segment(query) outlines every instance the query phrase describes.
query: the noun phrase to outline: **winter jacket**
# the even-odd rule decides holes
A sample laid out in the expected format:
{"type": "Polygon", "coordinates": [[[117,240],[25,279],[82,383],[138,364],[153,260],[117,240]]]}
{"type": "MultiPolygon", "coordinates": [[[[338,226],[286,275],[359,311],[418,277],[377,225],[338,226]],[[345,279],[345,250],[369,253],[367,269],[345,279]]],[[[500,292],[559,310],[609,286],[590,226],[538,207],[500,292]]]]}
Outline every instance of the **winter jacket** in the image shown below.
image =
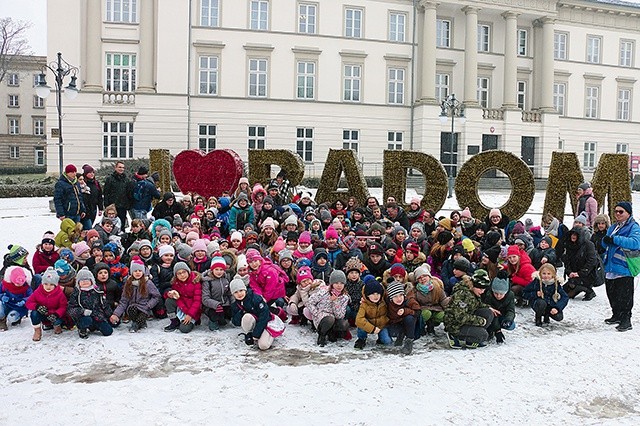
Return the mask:
{"type": "Polygon", "coordinates": [[[346,314],[346,308],[350,299],[348,294],[344,292],[333,301],[331,299],[330,287],[326,287],[319,289],[310,296],[308,302],[307,306],[312,315],[313,322],[316,327],[318,327],[322,319],[328,316],[332,316],[338,319],[344,319],[346,314]]]}
{"type": "Polygon", "coordinates": [[[202,293],[201,274],[192,271],[186,281],[182,282],[176,279],[172,284],[171,289],[177,291],[180,296],[176,301],[178,307],[186,314],[190,316],[196,321],[200,320],[202,304],[202,293]]]}
{"type": "Polygon", "coordinates": [[[175,261],[168,267],[164,267],[160,264],[153,265],[151,268],[151,272],[152,280],[154,284],[164,298],[166,298],[166,294],[171,288],[171,282],[173,278],[173,268],[175,261]]]}
{"type": "Polygon", "coordinates": [[[59,253],[53,249],[50,253],[43,252],[41,248],[38,248],[35,252],[33,258],[33,269],[35,274],[42,274],[49,266],[53,267],[55,263],[59,258],[59,253]]]}
{"type": "Polygon", "coordinates": [[[115,315],[121,318],[130,307],[134,307],[143,312],[148,316],[152,316],[152,309],[157,305],[160,300],[161,296],[158,290],[151,280],[147,278],[146,283],[147,295],[143,296],[140,291],[139,286],[132,284],[132,293],[130,297],[127,296],[126,291],[123,291],[119,304],[114,311],[114,315],[115,315]]]}
{"type": "Polygon", "coordinates": [[[127,278],[129,274],[129,268],[125,264],[120,261],[120,256],[118,256],[110,263],[104,262],[109,266],[110,270],[110,275],[111,279],[115,280],[118,285],[122,287],[127,278]]]}
{"type": "Polygon", "coordinates": [[[70,218],[65,218],[60,225],[60,231],[56,234],[55,239],[55,245],[59,248],[65,247],[71,249],[73,243],[77,241],[73,241],[71,235],[74,231],[76,227],[76,223],[70,218]]]}
{"type": "Polygon", "coordinates": [[[510,290],[506,293],[503,299],[501,300],[496,299],[494,294],[491,289],[487,289],[482,297],[483,302],[496,310],[500,311],[500,316],[502,319],[502,321],[509,321],[513,322],[515,319],[515,294],[510,290]]]}
{"type": "Polygon", "coordinates": [[[86,211],[80,187],[76,178],[72,181],[69,180],[66,174],[62,174],[57,182],[56,182],[54,190],[54,201],[57,217],[63,217],[78,216],[86,211]]]}
{"type": "Polygon", "coordinates": [[[229,230],[242,230],[247,223],[254,224],[254,211],[252,206],[250,205],[242,209],[237,203],[231,208],[229,216],[228,224],[229,230]]]}
{"type": "Polygon", "coordinates": [[[107,305],[104,293],[98,290],[94,287],[86,291],[76,287],[70,297],[68,305],[68,313],[76,324],[84,315],[86,309],[92,312],[88,315],[95,321],[100,322],[107,321],[112,314],[112,309],[107,305]]]}
{"type": "Polygon", "coordinates": [[[83,199],[85,206],[86,212],[89,218],[95,218],[98,210],[102,211],[104,208],[102,189],[100,183],[95,179],[88,179],[85,177],[86,188],[90,191],[83,193],[83,199]]]}
{"type": "Polygon", "coordinates": [[[412,289],[411,291],[405,292],[405,297],[403,303],[400,305],[395,304],[391,299],[387,300],[387,306],[389,321],[390,324],[396,324],[402,322],[404,318],[411,315],[415,316],[420,314],[420,305],[417,301],[415,297],[415,293],[412,289]],[[402,314],[398,314],[400,309],[404,310],[402,314]]]}
{"type": "Polygon", "coordinates": [[[423,252],[419,252],[418,256],[414,257],[413,261],[408,261],[406,258],[406,252],[403,257],[402,263],[406,270],[408,274],[412,274],[416,269],[426,262],[426,256],[423,252]]]}
{"type": "Polygon", "coordinates": [[[544,250],[539,247],[532,249],[529,253],[532,265],[536,270],[539,269],[542,264],[542,259],[545,258],[547,259],[546,263],[548,263],[552,265],[556,265],[557,259],[556,252],[554,248],[550,247],[544,250]]]}
{"type": "Polygon", "coordinates": [[[184,214],[184,209],[181,203],[177,202],[173,193],[167,192],[163,195],[163,199],[155,207],[152,212],[152,216],[156,219],[163,219],[169,217],[173,218],[175,214],[179,214],[181,218],[184,214]],[[167,205],[167,200],[171,198],[175,199],[171,206],[167,205]]]}
{"type": "Polygon", "coordinates": [[[137,181],[134,186],[133,190],[134,198],[132,204],[132,209],[148,212],[152,210],[152,206],[151,203],[153,199],[160,199],[161,194],[155,184],[153,178],[149,177],[145,179],[141,179],[138,175],[133,176],[137,181]],[[137,193],[139,199],[134,199],[137,193]]]}
{"type": "Polygon", "coordinates": [[[484,318],[475,314],[478,309],[488,307],[480,298],[473,293],[471,278],[465,274],[462,280],[454,288],[450,303],[445,309],[444,324],[445,322],[445,330],[455,336],[460,332],[461,327],[466,325],[471,326],[484,326],[486,322],[484,318]]]}
{"type": "Polygon", "coordinates": [[[363,262],[369,274],[373,275],[376,279],[380,280],[383,278],[384,272],[390,268],[391,264],[383,257],[376,265],[371,261],[368,256],[367,256],[363,262]]]}
{"type": "Polygon", "coordinates": [[[313,284],[303,287],[298,285],[294,294],[289,298],[289,304],[295,304],[298,308],[302,307],[307,306],[308,301],[310,296],[319,288],[313,284]]]}
{"type": "Polygon", "coordinates": [[[122,288],[118,284],[111,276],[111,271],[109,265],[103,262],[99,262],[91,270],[96,272],[93,273],[97,275],[97,271],[104,269],[109,271],[109,276],[106,282],[100,282],[96,280],[96,285],[97,289],[101,291],[104,295],[107,303],[113,310],[120,301],[122,293],[122,288]]]}
{"type": "MultiPolygon", "coordinates": [[[[425,215],[425,210],[420,207],[416,210],[406,210],[405,213],[406,214],[409,221],[410,226],[414,224],[414,223],[418,222],[422,223],[425,215]]],[[[410,228],[404,228],[408,230],[411,228],[409,227],[410,228]]]]}
{"type": "Polygon", "coordinates": [[[234,299],[230,291],[229,280],[224,276],[221,278],[214,277],[211,271],[207,271],[202,276],[202,303],[205,308],[215,309],[221,305],[225,307],[230,306],[234,299]]]}
{"type": "Polygon", "coordinates": [[[361,295],[363,288],[363,281],[359,277],[356,281],[352,281],[347,278],[345,285],[345,289],[350,297],[349,307],[354,313],[358,311],[360,304],[361,299],[361,295]]]}
{"type": "Polygon", "coordinates": [[[569,299],[560,282],[556,281],[551,285],[545,285],[541,284],[540,279],[536,277],[523,291],[523,298],[529,301],[531,306],[533,307],[533,302],[540,298],[537,294],[538,291],[543,290],[543,295],[542,299],[544,299],[548,306],[552,308],[555,308],[561,311],[567,306],[569,299]],[[554,296],[557,292],[559,296],[558,301],[554,300],[554,296]]]}
{"type": "Polygon", "coordinates": [[[286,297],[286,291],[285,286],[288,278],[282,269],[278,266],[274,264],[268,259],[264,259],[258,270],[250,271],[249,275],[250,279],[250,288],[257,294],[263,296],[267,302],[271,302],[277,299],[286,297]]]}
{"type": "Polygon", "coordinates": [[[640,250],[640,225],[631,217],[621,226],[615,224],[611,225],[607,231],[607,235],[613,237],[613,244],[608,244],[603,241],[602,246],[606,249],[604,257],[604,265],[605,273],[609,274],[614,274],[620,276],[632,276],[627,266],[626,257],[622,249],[633,250],[640,250]]]}
{"type": "Polygon", "coordinates": [[[335,270],[343,270],[345,266],[347,261],[353,257],[355,257],[362,261],[364,256],[363,257],[362,251],[358,248],[354,248],[346,253],[341,250],[337,256],[334,264],[333,265],[335,270]]]}
{"type": "Polygon", "coordinates": [[[569,234],[575,233],[579,236],[576,242],[572,242],[570,237],[566,240],[565,253],[562,259],[565,267],[565,275],[567,276],[571,273],[575,272],[579,274],[580,279],[586,286],[591,287],[596,284],[596,269],[599,264],[597,254],[593,244],[586,236],[586,228],[574,227],[569,234]]]}
{"type": "Polygon", "coordinates": [[[144,239],[151,240],[151,234],[147,230],[143,228],[137,233],[130,232],[123,235],[121,242],[124,249],[128,250],[131,245],[136,241],[139,241],[144,239]]]}
{"type": "Polygon", "coordinates": [[[61,318],[66,314],[68,302],[63,290],[60,286],[55,286],[53,290],[49,292],[45,291],[43,286],[41,284],[29,297],[26,302],[26,308],[31,311],[35,311],[40,306],[45,306],[50,314],[54,314],[61,318]]]}
{"type": "Polygon", "coordinates": [[[431,280],[434,287],[437,286],[443,290],[437,300],[433,291],[425,293],[421,291],[416,287],[415,297],[420,306],[421,311],[423,309],[436,312],[440,312],[443,311],[450,301],[451,298],[446,296],[446,295],[442,281],[435,277],[431,277],[431,280]]]}
{"type": "Polygon", "coordinates": [[[102,242],[104,246],[110,242],[110,236],[115,235],[116,235],[114,231],[110,232],[112,233],[107,233],[107,231],[103,228],[101,223],[97,223],[94,227],[93,229],[98,232],[99,235],[102,242]]]}
{"type": "MultiPolygon", "coordinates": [[[[33,292],[29,284],[26,283],[21,286],[16,286],[15,284],[3,280],[0,286],[0,301],[4,306],[5,315],[12,311],[15,311],[22,317],[26,316],[28,312],[28,308],[26,306],[27,299],[33,292]]],[[[13,266],[16,268],[20,266],[13,266]]]]}
{"type": "Polygon", "coordinates": [[[532,279],[532,275],[536,270],[532,265],[529,257],[523,250],[519,250],[520,252],[520,262],[518,270],[510,275],[511,284],[519,285],[524,287],[530,283],[532,279]]]}
{"type": "MultiPolygon", "coordinates": [[[[606,250],[602,242],[603,237],[607,235],[607,230],[603,230],[605,231],[599,232],[597,231],[593,233],[590,240],[594,245],[598,254],[602,257],[604,254],[606,250]]],[[[35,254],[34,256],[34,269],[35,267],[35,254]]]]}
{"type": "Polygon", "coordinates": [[[386,327],[389,322],[387,311],[387,306],[384,295],[382,294],[378,303],[374,303],[365,296],[363,288],[361,297],[362,299],[355,321],[357,327],[365,331],[369,334],[373,333],[376,327],[382,329],[386,327]]]}
{"type": "Polygon", "coordinates": [[[578,206],[576,216],[585,211],[587,216],[587,226],[592,228],[594,220],[598,213],[598,205],[597,201],[593,195],[593,188],[587,188],[584,192],[578,199],[578,206]]]}
{"type": "Polygon", "coordinates": [[[232,323],[236,326],[240,326],[244,315],[246,313],[253,315],[256,319],[256,323],[251,335],[259,338],[262,334],[271,318],[272,315],[267,304],[261,296],[254,293],[251,289],[247,289],[246,297],[242,300],[237,300],[231,305],[232,315],[232,323]]]}
{"type": "Polygon", "coordinates": [[[403,208],[399,207],[398,206],[398,211],[397,216],[393,218],[389,217],[387,218],[393,222],[398,222],[400,226],[402,226],[408,232],[411,226],[409,219],[406,213],[403,208]]]}
{"type": "Polygon", "coordinates": [[[125,173],[119,174],[115,171],[109,176],[108,176],[105,182],[103,191],[104,201],[105,205],[115,204],[117,208],[129,209],[131,206],[131,202],[133,194],[133,186],[131,181],[127,177],[125,173]]]}

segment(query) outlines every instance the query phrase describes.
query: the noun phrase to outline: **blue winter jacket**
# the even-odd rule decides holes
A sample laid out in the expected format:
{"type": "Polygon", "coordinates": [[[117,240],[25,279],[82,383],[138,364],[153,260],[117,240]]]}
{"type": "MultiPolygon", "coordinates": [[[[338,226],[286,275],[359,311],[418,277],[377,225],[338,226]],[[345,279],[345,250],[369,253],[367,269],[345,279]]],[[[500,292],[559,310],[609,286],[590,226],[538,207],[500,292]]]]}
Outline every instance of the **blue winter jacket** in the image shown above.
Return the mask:
{"type": "Polygon", "coordinates": [[[136,194],[136,191],[140,185],[141,186],[140,197],[138,200],[134,199],[132,208],[135,210],[145,211],[148,212],[152,210],[152,203],[151,205],[153,199],[160,199],[161,195],[159,191],[155,185],[151,177],[145,179],[137,181],[134,186],[134,194],[136,194]]]}
{"type": "MultiPolygon", "coordinates": [[[[556,285],[542,285],[543,297],[549,307],[555,308],[561,311],[567,306],[569,299],[567,294],[561,285],[557,282],[557,291],[560,296],[559,300],[555,301],[553,297],[556,291],[556,285]]],[[[540,279],[536,278],[523,289],[523,298],[529,301],[532,308],[533,308],[533,302],[540,298],[537,294],[541,287],[540,279]]]]}
{"type": "Polygon", "coordinates": [[[79,184],[76,181],[72,183],[63,172],[56,184],[55,183],[54,194],[54,201],[57,217],[63,217],[78,216],[85,211],[85,208],[79,184]]]}
{"type": "Polygon", "coordinates": [[[237,326],[241,325],[242,318],[245,313],[253,314],[256,318],[256,324],[252,334],[255,338],[260,338],[268,323],[271,319],[271,313],[268,306],[263,297],[254,293],[251,289],[247,289],[246,297],[241,301],[236,300],[231,306],[232,312],[232,323],[237,326]]]}
{"type": "Polygon", "coordinates": [[[602,241],[602,245],[605,249],[604,258],[604,265],[605,273],[612,273],[621,276],[632,276],[627,266],[626,257],[622,249],[636,250],[640,250],[640,226],[631,216],[628,221],[614,234],[617,224],[611,225],[607,231],[607,236],[613,236],[613,244],[608,244],[602,241]]]}

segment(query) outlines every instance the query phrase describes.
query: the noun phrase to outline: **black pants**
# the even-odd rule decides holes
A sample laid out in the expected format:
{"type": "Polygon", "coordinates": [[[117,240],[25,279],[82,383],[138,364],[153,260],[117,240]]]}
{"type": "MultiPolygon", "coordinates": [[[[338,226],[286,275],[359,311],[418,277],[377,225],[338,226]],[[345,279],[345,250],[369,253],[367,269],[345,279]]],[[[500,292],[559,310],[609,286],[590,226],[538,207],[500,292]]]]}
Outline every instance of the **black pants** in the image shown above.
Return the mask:
{"type": "Polygon", "coordinates": [[[416,317],[413,315],[410,315],[403,317],[401,322],[387,325],[390,336],[395,337],[405,337],[411,339],[415,339],[416,321],[416,317]]]}
{"type": "Polygon", "coordinates": [[[128,224],[127,221],[127,209],[122,207],[116,207],[117,215],[119,218],[121,222],[121,231],[124,232],[128,224]]]}
{"type": "Polygon", "coordinates": [[[216,312],[216,310],[211,308],[207,308],[204,313],[208,317],[210,321],[215,321],[221,326],[226,325],[228,321],[232,318],[230,306],[223,306],[223,312],[216,312]]]}
{"type": "Polygon", "coordinates": [[[629,277],[625,276],[611,280],[606,278],[605,282],[607,295],[614,317],[622,320],[631,318],[634,298],[634,277],[629,277]]]}
{"type": "Polygon", "coordinates": [[[148,316],[147,314],[141,311],[136,307],[132,306],[130,306],[126,311],[130,320],[135,322],[142,328],[146,327],[147,320],[148,316]]]}
{"type": "Polygon", "coordinates": [[[460,328],[460,331],[456,337],[469,343],[481,343],[489,339],[487,329],[490,327],[494,317],[493,312],[488,308],[481,308],[476,310],[474,314],[481,317],[485,318],[486,322],[485,326],[479,326],[465,325],[460,328]]]}
{"type": "MultiPolygon", "coordinates": [[[[165,302],[168,318],[171,319],[177,318],[176,314],[177,310],[177,304],[176,300],[172,298],[168,298],[165,302]]],[[[193,330],[194,326],[194,322],[192,321],[185,325],[180,321],[179,330],[183,333],[188,333],[193,330]]]]}
{"type": "Polygon", "coordinates": [[[337,319],[333,316],[330,315],[325,317],[319,322],[317,330],[320,335],[326,335],[331,332],[337,337],[342,337],[347,330],[349,329],[349,325],[347,319],[337,319]]]}
{"type": "Polygon", "coordinates": [[[578,295],[583,292],[587,295],[593,292],[592,284],[586,282],[579,278],[569,278],[566,284],[563,285],[563,288],[567,294],[570,298],[574,298],[578,295]]]}
{"type": "Polygon", "coordinates": [[[532,308],[536,315],[536,320],[541,320],[543,316],[546,319],[550,317],[556,321],[563,321],[563,313],[560,309],[556,314],[552,315],[550,312],[554,307],[548,305],[544,299],[536,299],[533,303],[532,308]]]}

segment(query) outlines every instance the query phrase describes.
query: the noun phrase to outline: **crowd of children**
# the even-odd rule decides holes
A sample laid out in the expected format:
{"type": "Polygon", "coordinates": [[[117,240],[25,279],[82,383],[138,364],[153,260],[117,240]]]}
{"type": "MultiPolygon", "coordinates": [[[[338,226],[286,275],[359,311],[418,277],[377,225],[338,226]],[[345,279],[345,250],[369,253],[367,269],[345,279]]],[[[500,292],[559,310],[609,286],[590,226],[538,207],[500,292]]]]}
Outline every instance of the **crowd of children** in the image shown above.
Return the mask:
{"type": "MultiPolygon", "coordinates": [[[[433,211],[423,210],[418,199],[412,199],[406,210],[391,198],[381,207],[373,196],[361,207],[355,198],[317,206],[309,192],[301,192],[291,199],[277,182],[252,187],[244,177],[236,191],[218,198],[187,195],[180,201],[182,215],[133,220],[128,230],[110,206],[91,230],[65,217],[57,234],[46,231],[29,265],[27,249],[17,244],[10,246],[1,272],[0,305],[0,331],[19,324],[29,314],[36,342],[42,339],[43,330],[53,329],[55,335],[75,328],[82,339],[97,331],[106,337],[125,323],[132,334],[146,328],[148,319],[166,319],[164,330],[188,333],[205,322],[212,333],[231,324],[242,327],[245,343],[267,350],[287,326],[310,327],[316,334],[319,347],[341,339],[350,340],[355,330],[355,349],[364,349],[370,334],[377,344],[398,346],[403,354],[411,354],[414,340],[434,334],[442,325],[452,348],[477,348],[495,339],[498,344],[505,342],[504,331],[515,329],[516,305],[533,309],[535,326],[562,320],[568,300],[582,290],[586,301],[593,297],[594,278],[583,268],[582,257],[572,255],[572,244],[585,245],[592,233],[578,216],[575,229],[562,231],[557,218],[545,217],[541,226],[507,218],[494,208],[484,220],[475,219],[469,208],[440,217],[433,211]],[[563,262],[576,270],[568,273],[570,288],[564,285],[555,268],[563,262]]],[[[153,212],[172,211],[175,195],[167,192],[153,212]]],[[[594,239],[602,237],[608,217],[596,215],[594,239]]]]}

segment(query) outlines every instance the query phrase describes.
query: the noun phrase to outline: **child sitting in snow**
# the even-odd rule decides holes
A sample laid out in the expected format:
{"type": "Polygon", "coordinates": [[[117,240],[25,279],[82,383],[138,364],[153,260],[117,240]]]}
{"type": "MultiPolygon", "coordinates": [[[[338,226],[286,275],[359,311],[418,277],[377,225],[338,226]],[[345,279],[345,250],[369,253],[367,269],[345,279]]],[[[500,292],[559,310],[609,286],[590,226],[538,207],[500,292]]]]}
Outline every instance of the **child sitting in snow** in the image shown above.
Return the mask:
{"type": "Polygon", "coordinates": [[[84,267],[77,273],[76,278],[77,286],[74,290],[69,299],[68,312],[71,317],[78,328],[79,337],[85,339],[89,337],[89,332],[97,329],[101,332],[103,336],[110,336],[114,330],[108,320],[112,313],[111,309],[106,302],[103,292],[99,291],[95,285],[95,278],[88,268],[84,267]]]}
{"type": "Polygon", "coordinates": [[[58,286],[59,279],[58,275],[53,267],[49,267],[42,275],[42,283],[27,300],[25,307],[31,311],[30,317],[34,330],[33,341],[40,341],[42,336],[43,326],[53,327],[55,335],[62,333],[62,328],[63,318],[66,314],[68,302],[61,287],[58,286]]]}
{"type": "Polygon", "coordinates": [[[389,321],[387,314],[387,306],[384,297],[384,288],[372,275],[368,275],[363,278],[364,284],[362,291],[362,300],[356,317],[357,335],[357,339],[354,346],[357,350],[365,347],[368,334],[373,334],[378,336],[378,341],[385,345],[392,345],[392,340],[386,327],[389,321]]]}
{"type": "Polygon", "coordinates": [[[426,333],[435,335],[435,327],[439,326],[444,320],[444,310],[449,302],[450,298],[446,296],[443,284],[441,280],[435,277],[431,276],[429,264],[425,264],[414,271],[414,275],[416,291],[416,299],[420,306],[421,312],[419,329],[423,334],[426,326],[426,333]]]}
{"type": "Polygon", "coordinates": [[[166,310],[164,301],[167,297],[167,293],[171,288],[171,283],[173,279],[173,267],[175,263],[175,252],[173,247],[168,245],[160,247],[158,254],[158,262],[152,266],[151,271],[152,280],[162,296],[162,298],[154,309],[154,317],[161,319],[166,318],[166,310]]]}
{"type": "Polygon", "coordinates": [[[105,245],[103,249],[103,261],[109,266],[111,275],[121,289],[129,273],[128,267],[120,261],[120,248],[114,243],[112,242],[105,245]]]}
{"type": "Polygon", "coordinates": [[[346,308],[350,299],[348,294],[345,289],[346,276],[341,270],[334,270],[331,274],[328,287],[324,287],[319,289],[310,296],[308,302],[308,308],[312,315],[313,322],[318,332],[317,344],[322,347],[326,345],[327,339],[333,343],[339,338],[344,338],[347,340],[350,338],[348,321],[345,318],[346,312],[346,308]]]}
{"type": "Polygon", "coordinates": [[[549,263],[545,263],[540,268],[537,275],[533,281],[529,285],[524,288],[523,296],[529,303],[535,313],[535,325],[539,326],[550,323],[550,317],[556,321],[563,321],[563,311],[567,304],[569,299],[567,294],[563,288],[554,266],[549,263]]]}
{"type": "Polygon", "coordinates": [[[346,318],[353,327],[355,324],[355,319],[360,305],[362,290],[364,284],[360,277],[362,269],[364,268],[362,262],[356,258],[350,258],[347,262],[344,268],[347,279],[345,287],[350,297],[350,301],[347,307],[347,311],[346,318]]]}
{"type": "Polygon", "coordinates": [[[173,268],[174,273],[171,288],[166,294],[166,299],[165,303],[167,314],[171,322],[163,330],[167,332],[171,332],[178,329],[183,333],[188,333],[192,331],[195,325],[195,322],[200,320],[202,304],[202,294],[201,275],[195,271],[191,271],[188,265],[183,262],[177,262],[173,268]]]}
{"type": "Polygon", "coordinates": [[[388,284],[387,289],[388,296],[387,307],[389,319],[388,327],[390,336],[397,336],[394,346],[402,346],[401,353],[406,355],[411,354],[415,337],[416,321],[419,314],[420,316],[420,305],[415,299],[413,290],[409,291],[405,294],[404,284],[398,281],[394,281],[388,284]]]}
{"type": "Polygon", "coordinates": [[[230,306],[233,300],[229,287],[229,281],[225,273],[227,266],[223,257],[217,255],[212,258],[210,269],[202,275],[202,303],[205,315],[209,318],[209,330],[214,331],[227,324],[227,320],[231,320],[231,310],[230,306]]]}
{"type": "Polygon", "coordinates": [[[486,291],[483,296],[484,303],[488,304],[494,314],[494,318],[490,327],[488,328],[489,336],[495,335],[496,343],[500,344],[504,343],[505,338],[502,329],[511,330],[515,328],[515,294],[510,290],[508,278],[508,274],[504,271],[499,271],[497,276],[492,281],[490,291],[486,291]]]}
{"type": "Polygon", "coordinates": [[[5,271],[3,280],[0,286],[0,331],[7,331],[7,321],[13,326],[19,325],[23,317],[27,316],[28,310],[26,303],[28,297],[32,294],[32,290],[30,286],[32,275],[28,269],[16,265],[8,267],[5,271]]]}
{"type": "MultiPolygon", "coordinates": [[[[318,283],[314,282],[313,276],[309,267],[303,266],[297,270],[297,285],[295,293],[290,297],[287,308],[288,314],[293,315],[289,324],[296,324],[307,325],[308,319],[304,314],[304,309],[307,305],[311,293],[318,287],[318,283]]],[[[317,281],[324,284],[322,280],[317,281]]]]}

